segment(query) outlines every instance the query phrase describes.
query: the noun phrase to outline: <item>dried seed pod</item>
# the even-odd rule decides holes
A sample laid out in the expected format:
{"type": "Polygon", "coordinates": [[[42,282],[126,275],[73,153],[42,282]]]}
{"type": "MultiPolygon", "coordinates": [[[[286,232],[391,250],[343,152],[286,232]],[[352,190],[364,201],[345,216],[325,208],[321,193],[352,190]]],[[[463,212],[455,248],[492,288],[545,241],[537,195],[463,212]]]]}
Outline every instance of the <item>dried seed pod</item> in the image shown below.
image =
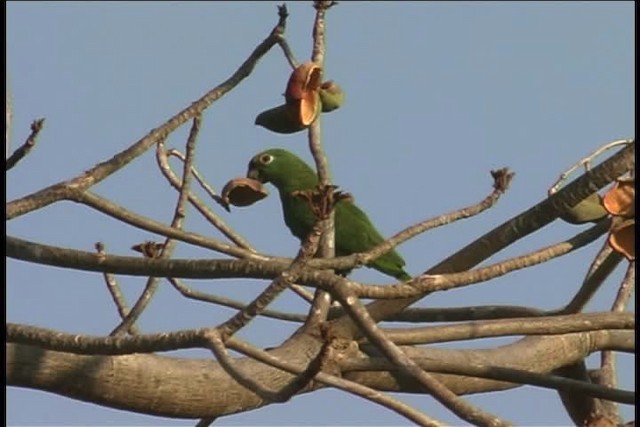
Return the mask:
{"type": "Polygon", "coordinates": [[[322,106],[322,112],[330,112],[341,107],[344,102],[344,93],[339,85],[333,81],[330,80],[325,82],[320,86],[319,93],[322,106]]]}
{"type": "Polygon", "coordinates": [[[635,261],[635,219],[624,219],[621,217],[616,217],[608,238],[608,242],[612,249],[623,255],[630,261],[635,261]]]}
{"type": "Polygon", "coordinates": [[[583,224],[589,222],[596,222],[608,215],[608,214],[602,203],[602,197],[597,193],[593,193],[584,199],[560,216],[565,221],[572,224],[583,224]]]}
{"type": "Polygon", "coordinates": [[[608,191],[603,198],[603,206],[609,213],[615,216],[621,216],[627,218],[631,218],[635,216],[635,180],[630,180],[618,180],[613,188],[608,191]]]}
{"type": "Polygon", "coordinates": [[[315,62],[307,62],[298,66],[291,74],[286,88],[285,97],[287,103],[303,99],[308,92],[317,91],[321,88],[322,69],[315,62]]]}
{"type": "Polygon", "coordinates": [[[291,112],[295,113],[298,123],[303,126],[307,126],[314,122],[321,109],[320,97],[319,92],[322,76],[322,68],[313,62],[306,62],[297,67],[291,74],[287,86],[285,93],[286,104],[292,108],[291,112]]]}
{"type": "Polygon", "coordinates": [[[267,196],[268,192],[261,182],[256,180],[244,177],[239,177],[231,180],[225,185],[222,191],[222,202],[227,210],[229,210],[229,205],[240,206],[247,206],[251,205],[267,196]]]}

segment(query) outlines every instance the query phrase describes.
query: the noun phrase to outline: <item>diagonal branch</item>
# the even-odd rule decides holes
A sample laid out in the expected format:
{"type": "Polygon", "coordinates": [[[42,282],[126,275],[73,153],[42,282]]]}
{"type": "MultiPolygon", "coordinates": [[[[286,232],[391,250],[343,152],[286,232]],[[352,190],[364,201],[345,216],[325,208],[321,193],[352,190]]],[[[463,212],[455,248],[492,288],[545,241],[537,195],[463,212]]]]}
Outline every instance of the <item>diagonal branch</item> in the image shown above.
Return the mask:
{"type": "Polygon", "coordinates": [[[609,230],[610,220],[603,221],[563,242],[546,247],[528,254],[512,258],[481,268],[464,272],[439,275],[423,275],[416,279],[416,286],[428,292],[447,290],[467,285],[488,281],[512,272],[548,261],[554,258],[568,254],[596,240],[609,230]]]}
{"type": "Polygon", "coordinates": [[[607,241],[605,241],[601,249],[592,262],[580,288],[568,304],[564,307],[553,312],[560,314],[567,314],[580,312],[586,305],[600,287],[622,260],[624,258],[617,252],[612,250],[607,241]]]}
{"type": "MultiPolygon", "coordinates": [[[[468,270],[518,240],[523,238],[550,223],[569,207],[573,206],[595,191],[603,187],[621,175],[634,168],[635,142],[627,146],[558,192],[495,228],[458,251],[428,270],[426,274],[443,274],[468,270]]],[[[413,297],[405,299],[389,301],[377,301],[366,306],[375,322],[399,313],[423,297],[413,297]]],[[[339,321],[339,328],[345,328],[352,334],[357,334],[357,328],[346,316],[339,321]]]]}
{"type": "Polygon", "coordinates": [[[9,220],[68,198],[70,189],[85,190],[105,179],[122,168],[145,152],[158,141],[165,140],[169,134],[188,121],[200,114],[214,102],[221,98],[235,87],[243,80],[250,75],[258,61],[275,45],[284,32],[286,23],[286,7],[279,7],[279,21],[268,36],[258,45],[244,62],[229,78],[175,115],[159,127],[154,129],[132,145],[109,159],[102,162],[80,175],[71,179],[57,183],[31,194],[7,203],[6,208],[6,218],[9,220]]]}
{"type": "MultiPolygon", "coordinates": [[[[28,154],[35,145],[37,137],[42,129],[43,128],[45,119],[41,118],[33,121],[31,125],[31,132],[24,144],[14,151],[6,160],[6,169],[7,171],[14,167],[14,166],[28,154]]],[[[7,120],[9,123],[11,115],[8,100],[8,93],[7,95],[7,120]]],[[[7,144],[6,146],[8,150],[8,137],[9,127],[7,124],[7,144]]]]}
{"type": "Polygon", "coordinates": [[[506,190],[513,176],[507,169],[502,169],[502,175],[506,181],[501,185],[496,185],[495,180],[492,192],[484,199],[480,202],[476,204],[425,220],[412,226],[408,227],[367,252],[354,255],[357,260],[357,265],[365,265],[375,259],[402,243],[417,235],[426,231],[477,215],[494,206],[500,197],[506,190]]]}
{"type": "Polygon", "coordinates": [[[234,316],[222,324],[218,328],[224,342],[239,330],[250,322],[256,316],[265,310],[268,305],[282,292],[294,283],[299,277],[301,269],[303,269],[307,261],[316,253],[319,243],[321,226],[320,221],[316,221],[312,230],[304,240],[296,257],[289,267],[284,271],[256,298],[234,316]]]}
{"type": "MultiPolygon", "coordinates": [[[[417,358],[413,359],[424,369],[432,372],[461,375],[510,382],[525,385],[533,385],[554,390],[563,390],[569,392],[579,392],[589,396],[627,404],[635,404],[635,393],[627,391],[576,380],[552,374],[544,374],[518,369],[488,365],[451,362],[444,360],[439,360],[417,358]]],[[[345,361],[343,368],[347,371],[398,371],[397,367],[393,366],[388,360],[380,358],[352,360],[345,361]]]]}
{"type": "Polygon", "coordinates": [[[604,329],[635,329],[635,319],[633,313],[617,313],[605,312],[542,317],[534,318],[519,318],[488,320],[454,324],[407,328],[382,329],[388,339],[398,345],[407,345],[426,344],[516,335],[542,335],[563,334],[604,329]]]}
{"type": "MultiPolygon", "coordinates": [[[[333,387],[340,389],[388,408],[419,425],[424,426],[442,427],[445,425],[425,415],[406,404],[369,387],[335,376],[320,372],[316,375],[315,380],[333,387]]],[[[237,338],[233,337],[227,343],[229,347],[254,359],[297,375],[302,374],[302,370],[268,353],[243,342],[237,338]]]]}
{"type": "Polygon", "coordinates": [[[403,373],[415,379],[437,400],[463,420],[479,426],[506,426],[510,424],[493,415],[486,412],[466,402],[430,374],[426,372],[398,347],[390,341],[378,327],[365,308],[352,292],[348,291],[345,286],[337,286],[333,295],[339,300],[351,318],[370,342],[374,345],[403,373]]]}
{"type": "MultiPolygon", "coordinates": [[[[105,273],[103,275],[107,288],[118,311],[118,313],[121,319],[125,319],[129,313],[130,309],[116,279],[113,274],[105,273]]],[[[101,241],[95,244],[96,252],[100,255],[105,255],[104,245],[101,241]]],[[[132,326],[126,331],[132,335],[135,335],[139,333],[136,325],[130,325],[132,326]]]]}
{"type": "MultiPolygon", "coordinates": [[[[184,284],[181,280],[174,278],[168,278],[169,281],[180,294],[186,298],[205,302],[242,310],[247,308],[247,304],[243,302],[220,296],[198,291],[184,284]]],[[[296,314],[266,309],[257,315],[259,315],[276,319],[297,322],[304,322],[306,316],[302,314],[296,314]]]]}
{"type": "MultiPolygon", "coordinates": [[[[251,246],[249,242],[228,226],[217,214],[207,207],[205,203],[193,193],[189,191],[188,196],[188,200],[205,218],[209,222],[239,247],[255,252],[255,249],[251,246]]],[[[165,177],[173,187],[179,191],[183,188],[183,183],[175,174],[172,170],[167,157],[169,152],[163,148],[159,150],[156,157],[159,168],[165,177]]],[[[195,169],[192,165],[190,173],[195,175],[195,169]]],[[[201,180],[197,178],[198,182],[201,180]]]]}
{"type": "Polygon", "coordinates": [[[571,252],[592,242],[608,231],[610,220],[603,220],[598,224],[566,241],[533,252],[526,255],[516,257],[481,268],[460,273],[453,273],[438,275],[423,275],[404,283],[393,285],[384,285],[362,284],[350,281],[347,282],[353,292],[361,298],[386,299],[396,299],[413,297],[438,291],[443,291],[491,280],[514,271],[532,266],[571,252]]]}
{"type": "MultiPolygon", "coordinates": [[[[191,180],[191,173],[197,137],[200,129],[201,121],[201,115],[198,114],[194,119],[186,144],[186,159],[184,163],[182,183],[171,224],[172,228],[181,229],[186,214],[185,207],[188,197],[191,180]]],[[[156,291],[160,282],[160,278],[156,277],[149,277],[143,291],[128,314],[116,328],[111,333],[115,335],[122,333],[130,328],[137,320],[148,305],[156,291]]],[[[158,258],[163,259],[170,258],[176,244],[175,240],[167,237],[158,258]]],[[[164,150],[162,140],[158,144],[156,152],[164,150]]]]}
{"type": "Polygon", "coordinates": [[[252,251],[228,244],[218,240],[198,234],[177,229],[131,211],[124,207],[102,197],[88,190],[84,191],[71,190],[69,195],[68,200],[83,204],[122,222],[141,229],[157,234],[236,257],[241,258],[266,259],[266,256],[261,256],[252,251]]]}

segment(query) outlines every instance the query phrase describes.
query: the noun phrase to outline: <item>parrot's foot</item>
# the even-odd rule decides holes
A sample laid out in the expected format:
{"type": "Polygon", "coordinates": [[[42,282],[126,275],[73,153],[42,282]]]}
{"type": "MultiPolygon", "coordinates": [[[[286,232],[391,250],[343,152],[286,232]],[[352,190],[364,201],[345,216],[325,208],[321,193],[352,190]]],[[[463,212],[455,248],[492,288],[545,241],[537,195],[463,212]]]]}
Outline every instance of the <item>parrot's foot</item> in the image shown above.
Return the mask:
{"type": "Polygon", "coordinates": [[[291,195],[305,199],[308,203],[313,213],[318,219],[323,220],[328,218],[337,203],[343,201],[352,201],[352,196],[348,193],[337,190],[338,186],[334,185],[318,185],[316,189],[312,190],[302,190],[293,192],[291,195]]]}

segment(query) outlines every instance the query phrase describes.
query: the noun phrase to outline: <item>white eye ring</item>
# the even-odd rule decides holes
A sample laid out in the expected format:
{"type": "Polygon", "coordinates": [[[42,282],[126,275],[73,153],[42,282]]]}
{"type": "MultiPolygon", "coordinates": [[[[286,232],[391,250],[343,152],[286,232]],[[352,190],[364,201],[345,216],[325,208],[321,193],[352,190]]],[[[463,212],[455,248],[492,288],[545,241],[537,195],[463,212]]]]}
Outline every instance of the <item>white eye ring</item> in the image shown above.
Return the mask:
{"type": "Polygon", "coordinates": [[[260,156],[260,161],[263,165],[267,165],[271,163],[274,159],[274,156],[273,156],[269,154],[262,154],[264,155],[260,156]]]}

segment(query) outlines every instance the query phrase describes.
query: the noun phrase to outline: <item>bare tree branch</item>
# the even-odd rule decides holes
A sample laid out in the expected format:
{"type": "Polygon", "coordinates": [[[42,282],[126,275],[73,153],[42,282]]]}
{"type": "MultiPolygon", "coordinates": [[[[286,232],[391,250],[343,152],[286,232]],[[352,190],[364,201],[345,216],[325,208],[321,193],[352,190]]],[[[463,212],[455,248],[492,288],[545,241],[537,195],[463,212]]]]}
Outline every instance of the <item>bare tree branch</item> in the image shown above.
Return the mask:
{"type": "MultiPolygon", "coordinates": [[[[500,197],[506,190],[506,186],[497,186],[494,181],[494,187],[492,192],[484,199],[476,204],[428,219],[406,228],[379,245],[366,252],[349,256],[348,258],[354,257],[357,261],[357,265],[365,265],[375,259],[402,243],[419,234],[432,229],[452,223],[456,221],[474,216],[479,214],[495,205],[500,197]]],[[[504,169],[507,186],[513,176],[513,174],[504,169]]]]}
{"type": "Polygon", "coordinates": [[[265,259],[267,257],[256,254],[255,252],[232,245],[227,244],[215,239],[173,228],[154,220],[132,212],[124,207],[103,198],[89,191],[71,191],[69,195],[68,200],[77,202],[93,208],[100,212],[110,216],[118,220],[144,230],[181,241],[236,257],[242,258],[265,259]]]}
{"type": "Polygon", "coordinates": [[[635,320],[632,313],[606,313],[590,313],[560,316],[555,316],[532,318],[518,318],[494,320],[488,320],[448,325],[441,325],[411,328],[404,328],[382,329],[386,336],[397,345],[424,344],[486,338],[513,335],[539,335],[562,334],[603,329],[635,329],[635,320]]]}
{"type": "MultiPolygon", "coordinates": [[[[567,378],[555,375],[530,372],[524,370],[486,365],[477,365],[466,363],[462,364],[454,363],[444,360],[414,359],[423,369],[432,372],[452,374],[505,381],[523,385],[528,384],[556,390],[563,390],[569,392],[579,392],[589,396],[627,404],[635,404],[635,393],[567,378]]],[[[370,358],[344,362],[343,368],[347,371],[374,371],[378,370],[387,371],[398,370],[384,358],[370,358]]]]}
{"type": "MultiPolygon", "coordinates": [[[[617,388],[617,375],[615,355],[612,351],[602,351],[599,373],[596,378],[591,377],[594,382],[606,387],[613,388],[617,388]]],[[[629,262],[625,276],[619,288],[615,299],[610,310],[614,313],[620,313],[624,311],[627,305],[632,292],[634,290],[635,276],[635,262],[629,262]]],[[[619,408],[612,402],[602,402],[605,415],[618,421],[621,419],[619,408]]]]}
{"type": "MultiPolygon", "coordinates": [[[[193,120],[192,126],[186,144],[186,159],[184,163],[182,184],[174,211],[174,215],[171,224],[172,228],[181,229],[186,214],[185,207],[188,197],[191,180],[191,173],[197,137],[201,124],[201,115],[197,114],[193,120]]],[[[156,277],[149,277],[143,291],[137,301],[127,315],[122,321],[111,333],[115,335],[123,332],[130,328],[137,320],[153,297],[160,283],[160,279],[156,277]]],[[[165,241],[161,250],[157,257],[161,259],[165,259],[170,258],[175,246],[176,241],[168,237],[165,241]]],[[[161,140],[158,143],[157,152],[163,150],[163,144],[161,140]]]]}
{"type": "MultiPolygon", "coordinates": [[[[428,270],[425,274],[442,274],[465,271],[518,240],[523,238],[553,221],[567,208],[575,205],[587,196],[630,170],[634,168],[635,143],[627,146],[555,194],[522,213],[490,231],[428,270]]],[[[378,321],[399,313],[405,308],[421,298],[421,296],[393,301],[377,301],[366,306],[373,318],[378,321]]],[[[346,316],[340,322],[340,328],[347,328],[352,333],[357,334],[357,329],[346,316]]]]}
{"type": "MultiPolygon", "coordinates": [[[[221,232],[234,243],[241,248],[256,252],[250,243],[227,225],[217,214],[207,207],[205,203],[193,193],[188,192],[188,201],[201,213],[204,218],[221,232]]],[[[163,146],[157,153],[158,166],[163,174],[174,188],[180,191],[183,187],[183,183],[172,171],[167,158],[168,152],[163,146]]],[[[192,173],[194,168],[192,166],[192,173]]]]}
{"type": "Polygon", "coordinates": [[[119,170],[138,157],[157,142],[165,139],[173,131],[202,112],[212,104],[238,85],[243,80],[250,75],[260,58],[265,54],[277,43],[280,36],[284,33],[286,22],[286,14],[280,12],[279,20],[269,36],[259,44],[239,68],[226,80],[165,122],[160,127],[156,128],[129,147],[108,160],[101,163],[80,175],[67,181],[63,181],[8,203],[6,207],[6,216],[9,220],[49,205],[58,201],[66,199],[71,189],[85,190],[98,183],[119,170]]]}
{"type": "Polygon", "coordinates": [[[299,251],[296,257],[288,269],[281,273],[258,297],[226,322],[219,326],[221,337],[225,341],[239,330],[250,322],[255,316],[259,314],[282,292],[289,286],[298,279],[300,271],[308,260],[316,253],[320,239],[321,227],[320,221],[317,221],[312,230],[303,242],[299,251]]]}
{"type": "MultiPolygon", "coordinates": [[[[130,309],[113,274],[105,273],[103,275],[107,288],[118,311],[118,313],[121,319],[125,319],[130,311],[130,309]]],[[[105,255],[104,245],[101,241],[95,244],[96,252],[100,255],[105,255]]],[[[127,332],[134,335],[139,333],[135,324],[130,326],[127,332]]]]}
{"type": "MultiPolygon", "coordinates": [[[[331,185],[331,177],[327,158],[324,152],[321,141],[321,129],[320,124],[321,114],[318,114],[308,131],[308,140],[309,148],[315,162],[320,186],[327,188],[331,185]]],[[[324,66],[325,44],[324,32],[325,26],[325,11],[332,6],[334,2],[316,0],[313,4],[316,12],[313,30],[313,45],[311,59],[323,70],[324,66]]],[[[305,328],[315,327],[326,319],[331,303],[330,295],[322,290],[316,290],[308,318],[305,324],[305,328]]],[[[322,223],[322,230],[319,248],[319,255],[323,258],[333,258],[335,254],[335,232],[334,213],[332,212],[322,223]]]]}
{"type": "Polygon", "coordinates": [[[435,378],[420,368],[415,362],[393,343],[385,337],[384,333],[378,328],[375,322],[354,294],[349,292],[343,287],[338,286],[332,294],[338,299],[354,322],[360,327],[362,332],[372,344],[376,346],[401,372],[414,378],[437,400],[463,420],[481,426],[505,426],[510,424],[497,417],[467,403],[435,378]]]}
{"type": "MultiPolygon", "coordinates": [[[[41,118],[33,121],[31,125],[31,132],[24,144],[14,151],[6,160],[6,169],[7,171],[14,167],[14,166],[28,154],[35,145],[37,137],[42,129],[43,128],[45,119],[41,118]]],[[[7,92],[7,126],[6,133],[7,141],[6,146],[8,151],[9,125],[11,118],[11,111],[9,103],[9,96],[7,92]]]]}
{"type": "MultiPolygon", "coordinates": [[[[425,415],[400,401],[386,395],[363,385],[321,372],[316,375],[315,379],[319,382],[326,384],[379,404],[392,410],[402,416],[422,426],[429,426],[440,427],[445,425],[425,415]]],[[[291,364],[275,358],[268,353],[257,349],[241,341],[236,338],[232,338],[229,343],[230,347],[257,360],[264,362],[296,374],[301,373],[300,369],[295,369],[291,364]]]]}
{"type": "Polygon", "coordinates": [[[566,314],[577,313],[583,309],[606,279],[623,259],[620,254],[612,250],[605,240],[601,249],[593,261],[579,290],[568,304],[557,312],[557,314],[566,314]]]}
{"type": "MultiPolygon", "coordinates": [[[[215,304],[237,309],[246,309],[247,305],[246,303],[223,297],[195,290],[189,287],[176,278],[168,278],[169,281],[180,294],[185,297],[191,299],[215,304]]],[[[282,312],[273,310],[266,309],[257,315],[276,319],[303,323],[307,315],[282,312]]]]}

